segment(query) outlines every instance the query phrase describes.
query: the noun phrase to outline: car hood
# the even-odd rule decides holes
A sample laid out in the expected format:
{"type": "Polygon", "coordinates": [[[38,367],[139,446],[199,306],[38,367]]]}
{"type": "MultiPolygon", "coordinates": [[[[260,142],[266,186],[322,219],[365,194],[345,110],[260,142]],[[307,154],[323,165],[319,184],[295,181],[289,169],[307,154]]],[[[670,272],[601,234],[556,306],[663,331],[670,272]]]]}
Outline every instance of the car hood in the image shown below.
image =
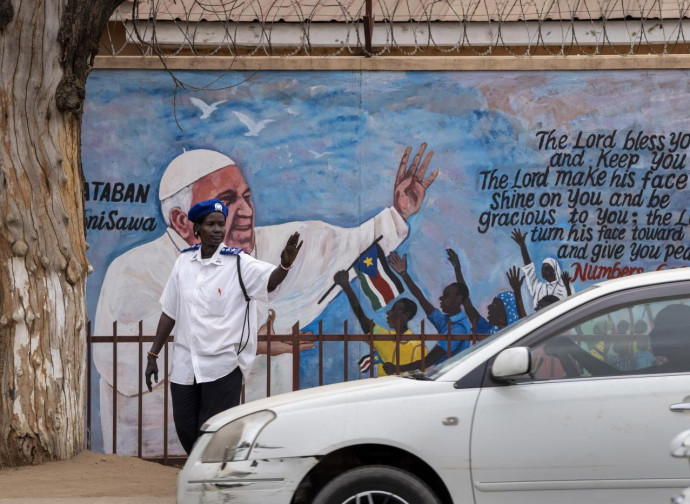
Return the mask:
{"type": "Polygon", "coordinates": [[[202,428],[203,432],[214,432],[228,423],[236,419],[261,410],[271,410],[277,413],[286,413],[298,410],[303,411],[335,405],[342,405],[387,399],[394,397],[400,398],[421,393],[433,393],[433,389],[447,388],[447,384],[442,384],[437,382],[408,379],[395,376],[384,377],[360,380],[316,387],[278,395],[253,401],[230,409],[216,415],[208,420],[202,428]]]}

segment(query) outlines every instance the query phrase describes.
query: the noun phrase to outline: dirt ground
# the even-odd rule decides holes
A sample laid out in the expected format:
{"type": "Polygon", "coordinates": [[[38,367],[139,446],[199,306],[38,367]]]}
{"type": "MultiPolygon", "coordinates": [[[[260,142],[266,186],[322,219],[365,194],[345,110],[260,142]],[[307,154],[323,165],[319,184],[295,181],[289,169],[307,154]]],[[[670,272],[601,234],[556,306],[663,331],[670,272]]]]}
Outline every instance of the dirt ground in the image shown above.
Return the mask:
{"type": "Polygon", "coordinates": [[[0,502],[4,499],[26,499],[30,498],[45,499],[57,499],[74,497],[85,498],[112,497],[136,497],[140,496],[171,497],[173,502],[176,489],[176,478],[180,469],[144,461],[134,457],[101,454],[88,451],[84,451],[67,461],[51,462],[42,465],[0,470],[0,502]]]}

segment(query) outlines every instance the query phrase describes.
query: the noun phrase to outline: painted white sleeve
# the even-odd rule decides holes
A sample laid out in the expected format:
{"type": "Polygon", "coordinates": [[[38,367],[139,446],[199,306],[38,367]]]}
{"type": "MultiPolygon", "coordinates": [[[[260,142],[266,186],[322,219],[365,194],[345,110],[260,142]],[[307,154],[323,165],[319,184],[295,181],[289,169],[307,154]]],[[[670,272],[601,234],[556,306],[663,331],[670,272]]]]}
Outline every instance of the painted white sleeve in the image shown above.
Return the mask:
{"type": "MultiPolygon", "coordinates": [[[[531,296],[535,298],[536,294],[534,294],[538,291],[540,283],[536,275],[536,271],[533,262],[522,267],[522,270],[525,275],[525,279],[528,290],[531,296]]],[[[535,302],[536,305],[536,299],[535,302]]]]}
{"type": "Polygon", "coordinates": [[[145,335],[154,334],[160,317],[161,306],[159,300],[179,253],[170,240],[165,236],[130,250],[114,259],[107,269],[100,291],[95,317],[95,326],[94,335],[112,335],[114,321],[118,321],[118,335],[138,335],[139,321],[143,321],[143,330],[145,335]]]}
{"type": "MultiPolygon", "coordinates": [[[[164,242],[157,240],[131,250],[114,259],[107,269],[100,291],[95,317],[93,335],[98,336],[108,336],[113,334],[113,322],[117,322],[117,334],[123,336],[139,334],[139,321],[142,321],[143,335],[154,336],[161,313],[160,296],[176,261],[177,250],[167,251],[164,242]]],[[[121,393],[130,396],[138,394],[139,357],[137,344],[118,343],[118,388],[121,393]]],[[[93,359],[101,379],[111,386],[113,382],[113,360],[112,345],[100,343],[93,345],[93,359]]]]}
{"type": "Polygon", "coordinates": [[[377,237],[384,236],[379,243],[385,254],[387,254],[394,250],[407,237],[409,230],[407,223],[394,207],[390,207],[385,209],[373,218],[366,221],[359,226],[361,240],[363,246],[360,248],[359,253],[363,252],[377,237]]]}
{"type": "Polygon", "coordinates": [[[151,330],[151,324],[146,324],[146,319],[151,317],[151,311],[156,316],[160,316],[160,307],[159,303],[160,291],[151,288],[151,283],[146,281],[141,277],[131,276],[129,266],[121,261],[115,261],[108,269],[101,287],[95,318],[93,334],[98,336],[113,335],[113,322],[118,322],[118,335],[133,335],[138,334],[138,324],[140,320],[144,320],[145,332],[151,330]]]}
{"type": "Polygon", "coordinates": [[[117,280],[120,276],[114,272],[114,268],[109,268],[106,273],[100,291],[94,322],[93,334],[99,336],[107,334],[112,332],[112,322],[118,320],[112,300],[115,296],[114,295],[118,288],[117,280]],[[108,325],[110,325],[110,329],[108,332],[108,325]]]}

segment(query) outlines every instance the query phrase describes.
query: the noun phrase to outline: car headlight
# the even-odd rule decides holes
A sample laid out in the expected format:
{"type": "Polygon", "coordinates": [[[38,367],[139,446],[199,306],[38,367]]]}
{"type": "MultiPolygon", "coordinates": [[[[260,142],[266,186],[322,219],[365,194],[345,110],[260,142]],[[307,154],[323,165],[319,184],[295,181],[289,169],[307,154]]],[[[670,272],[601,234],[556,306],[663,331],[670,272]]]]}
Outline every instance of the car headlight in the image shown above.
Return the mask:
{"type": "Polygon", "coordinates": [[[202,463],[211,463],[247,460],[253,446],[261,430],[276,417],[275,412],[268,410],[263,410],[237,419],[227,424],[214,433],[203,453],[202,458],[202,463]]]}

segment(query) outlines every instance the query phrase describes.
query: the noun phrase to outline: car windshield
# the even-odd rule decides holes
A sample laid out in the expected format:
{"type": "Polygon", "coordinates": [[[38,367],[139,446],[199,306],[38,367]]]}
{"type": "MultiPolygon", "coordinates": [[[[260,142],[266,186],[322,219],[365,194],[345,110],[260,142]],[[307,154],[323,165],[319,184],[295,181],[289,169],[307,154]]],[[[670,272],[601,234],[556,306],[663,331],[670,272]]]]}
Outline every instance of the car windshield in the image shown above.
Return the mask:
{"type": "Polygon", "coordinates": [[[594,285],[586,289],[567,298],[562,299],[535,312],[524,318],[504,328],[471,346],[447,360],[428,368],[425,374],[430,380],[436,380],[475,352],[479,350],[486,345],[500,337],[507,332],[514,330],[533,318],[537,314],[542,315],[558,306],[567,300],[584,293],[598,286],[594,285]]]}
{"type": "Polygon", "coordinates": [[[502,329],[460,352],[449,359],[429,368],[426,372],[426,374],[430,379],[435,380],[462,361],[479,349],[503,335],[507,330],[511,330],[521,325],[532,317],[530,316],[502,329]]]}

